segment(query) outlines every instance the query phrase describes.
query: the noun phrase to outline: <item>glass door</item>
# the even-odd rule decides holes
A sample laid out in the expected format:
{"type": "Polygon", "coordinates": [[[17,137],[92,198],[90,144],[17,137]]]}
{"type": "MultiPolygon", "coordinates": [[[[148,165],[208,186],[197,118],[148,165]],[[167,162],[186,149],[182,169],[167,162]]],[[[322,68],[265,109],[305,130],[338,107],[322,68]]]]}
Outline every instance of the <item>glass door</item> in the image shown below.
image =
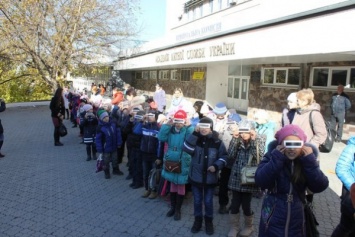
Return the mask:
{"type": "Polygon", "coordinates": [[[227,104],[228,108],[233,108],[239,111],[247,112],[248,106],[248,99],[249,83],[250,77],[240,76],[242,77],[230,77],[229,76],[228,81],[227,104]]]}

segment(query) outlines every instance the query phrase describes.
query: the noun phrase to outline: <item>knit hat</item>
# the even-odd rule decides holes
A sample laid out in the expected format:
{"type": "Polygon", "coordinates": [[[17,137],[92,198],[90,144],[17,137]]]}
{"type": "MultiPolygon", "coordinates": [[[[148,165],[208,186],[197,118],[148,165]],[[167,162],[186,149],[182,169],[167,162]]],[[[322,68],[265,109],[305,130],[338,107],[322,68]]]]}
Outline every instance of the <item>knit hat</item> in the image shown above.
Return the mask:
{"type": "Polygon", "coordinates": [[[87,111],[93,109],[92,105],[88,104],[84,104],[86,105],[83,105],[82,109],[83,107],[83,111],[84,109],[87,113],[87,111]]]}
{"type": "Polygon", "coordinates": [[[97,114],[100,120],[104,120],[102,119],[109,116],[107,112],[105,110],[101,109],[99,110],[98,110],[97,114]]]}
{"type": "Polygon", "coordinates": [[[200,113],[202,114],[206,114],[210,112],[210,110],[207,104],[208,103],[203,103],[202,107],[201,105],[200,113]]]}
{"type": "Polygon", "coordinates": [[[289,101],[295,103],[297,102],[297,98],[296,94],[298,93],[294,92],[292,93],[287,97],[287,101],[289,101]]]}
{"type": "Polygon", "coordinates": [[[174,119],[186,119],[187,117],[187,113],[183,110],[178,110],[174,115],[174,119]]]}
{"type": "Polygon", "coordinates": [[[200,119],[199,123],[203,124],[204,123],[210,124],[210,127],[212,131],[213,129],[213,122],[211,118],[207,117],[204,117],[200,119]]]}
{"type": "Polygon", "coordinates": [[[254,121],[246,119],[242,119],[244,120],[241,120],[238,124],[239,129],[242,130],[242,129],[255,130],[255,125],[254,121]]]}
{"type": "Polygon", "coordinates": [[[290,124],[291,125],[287,125],[282,128],[275,134],[275,138],[277,139],[279,145],[280,144],[281,144],[284,139],[288,136],[292,136],[291,135],[299,137],[303,142],[306,142],[307,138],[306,134],[304,132],[300,127],[296,125],[290,124]]]}
{"type": "Polygon", "coordinates": [[[228,111],[224,103],[220,102],[219,104],[218,102],[213,110],[214,113],[220,115],[224,114],[228,111]]]}

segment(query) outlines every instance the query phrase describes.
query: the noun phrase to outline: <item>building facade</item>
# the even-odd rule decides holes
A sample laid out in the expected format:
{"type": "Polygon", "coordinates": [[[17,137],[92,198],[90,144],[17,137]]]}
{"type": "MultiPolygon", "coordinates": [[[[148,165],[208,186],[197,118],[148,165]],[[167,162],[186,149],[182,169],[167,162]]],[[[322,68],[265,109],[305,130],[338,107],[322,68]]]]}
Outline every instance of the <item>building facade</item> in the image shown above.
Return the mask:
{"type": "Polygon", "coordinates": [[[352,132],[352,125],[355,121],[355,31],[355,1],[343,1],[329,0],[325,1],[257,0],[238,1],[234,0],[175,0],[167,2],[166,36],[162,39],[151,42],[140,48],[127,50],[115,63],[114,70],[120,70],[123,79],[139,89],[150,92],[154,91],[156,82],[161,83],[168,94],[172,94],[175,87],[182,87],[185,96],[195,100],[206,100],[213,105],[219,102],[225,102],[229,108],[233,108],[251,117],[256,110],[261,108],[269,111],[275,121],[280,121],[282,108],[286,106],[286,99],[289,94],[303,88],[310,88],[314,91],[316,100],[320,105],[325,118],[329,118],[331,95],[336,92],[338,84],[346,85],[345,92],[349,95],[353,106],[346,119],[345,132],[352,132]]]}

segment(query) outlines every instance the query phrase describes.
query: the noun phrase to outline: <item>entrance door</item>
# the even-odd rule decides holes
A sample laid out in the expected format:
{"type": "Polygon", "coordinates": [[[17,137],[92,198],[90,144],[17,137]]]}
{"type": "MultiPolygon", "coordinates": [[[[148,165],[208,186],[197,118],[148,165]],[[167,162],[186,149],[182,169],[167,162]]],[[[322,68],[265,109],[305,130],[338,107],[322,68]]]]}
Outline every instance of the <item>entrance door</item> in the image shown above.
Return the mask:
{"type": "Polygon", "coordinates": [[[242,76],[238,77],[229,77],[228,80],[228,85],[227,104],[228,108],[233,108],[239,111],[247,112],[248,108],[248,101],[249,83],[250,77],[242,76]]]}

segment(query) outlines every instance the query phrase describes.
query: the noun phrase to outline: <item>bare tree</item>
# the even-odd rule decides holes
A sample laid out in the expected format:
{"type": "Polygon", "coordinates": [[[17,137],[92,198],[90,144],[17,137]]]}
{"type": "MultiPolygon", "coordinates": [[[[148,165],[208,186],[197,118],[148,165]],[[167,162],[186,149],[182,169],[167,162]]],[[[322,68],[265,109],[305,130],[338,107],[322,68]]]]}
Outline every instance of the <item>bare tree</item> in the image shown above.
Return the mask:
{"type": "Polygon", "coordinates": [[[116,44],[124,39],[130,38],[136,35],[137,31],[135,15],[139,10],[139,0],[0,0],[0,51],[3,56],[7,58],[32,68],[36,69],[43,79],[54,89],[58,87],[58,82],[66,77],[67,73],[71,71],[74,66],[79,64],[84,60],[92,60],[99,56],[105,55],[110,50],[109,47],[116,44]]]}

